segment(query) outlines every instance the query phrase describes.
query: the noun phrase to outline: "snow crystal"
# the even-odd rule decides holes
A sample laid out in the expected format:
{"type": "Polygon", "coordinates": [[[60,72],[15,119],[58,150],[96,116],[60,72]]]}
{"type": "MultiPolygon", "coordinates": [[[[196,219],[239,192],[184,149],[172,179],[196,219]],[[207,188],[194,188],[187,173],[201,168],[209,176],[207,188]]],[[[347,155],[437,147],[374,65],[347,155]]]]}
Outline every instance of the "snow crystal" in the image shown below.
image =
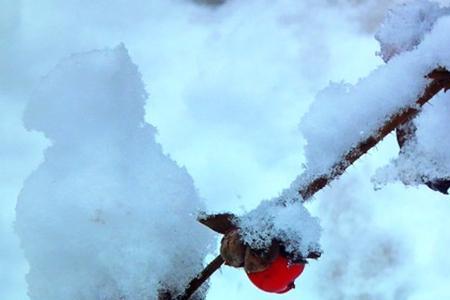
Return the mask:
{"type": "Polygon", "coordinates": [[[375,37],[380,43],[380,50],[379,54],[385,62],[389,61],[392,57],[400,53],[414,49],[417,45],[421,43],[426,33],[430,31],[437,19],[446,14],[450,14],[450,8],[440,8],[438,3],[425,0],[414,0],[396,6],[390,10],[383,23],[378,30],[375,37]]]}
{"type": "Polygon", "coordinates": [[[342,159],[343,155],[360,141],[375,133],[376,129],[380,127],[390,115],[401,109],[414,106],[417,98],[430,81],[424,77],[436,67],[444,67],[450,70],[450,52],[441,50],[448,48],[450,44],[450,36],[447,31],[450,26],[450,17],[443,16],[436,23],[434,27],[417,48],[397,56],[384,65],[375,70],[366,78],[362,79],[355,85],[340,83],[333,83],[319,94],[302,121],[300,127],[307,141],[305,149],[305,155],[307,159],[307,172],[296,180],[297,187],[313,175],[326,173],[334,164],[342,159]]]}
{"type": "Polygon", "coordinates": [[[44,132],[53,144],[45,152],[45,160],[26,181],[18,199],[16,228],[30,268],[27,278],[29,298],[38,300],[85,299],[157,299],[157,290],[164,287],[179,293],[191,278],[202,268],[203,259],[207,252],[211,236],[207,229],[196,222],[195,213],[203,207],[188,173],[163,153],[159,144],[155,143],[155,129],[144,121],[144,107],[146,93],[136,66],[132,63],[124,46],[75,55],[61,62],[41,83],[28,105],[24,118],[27,128],[44,132]]]}
{"type": "Polygon", "coordinates": [[[300,201],[294,201],[281,202],[283,195],[270,201],[264,201],[256,208],[239,219],[239,225],[244,242],[254,249],[268,249],[273,240],[281,241],[288,253],[305,257],[312,251],[320,251],[319,243],[321,230],[318,219],[312,216],[300,201]]]}

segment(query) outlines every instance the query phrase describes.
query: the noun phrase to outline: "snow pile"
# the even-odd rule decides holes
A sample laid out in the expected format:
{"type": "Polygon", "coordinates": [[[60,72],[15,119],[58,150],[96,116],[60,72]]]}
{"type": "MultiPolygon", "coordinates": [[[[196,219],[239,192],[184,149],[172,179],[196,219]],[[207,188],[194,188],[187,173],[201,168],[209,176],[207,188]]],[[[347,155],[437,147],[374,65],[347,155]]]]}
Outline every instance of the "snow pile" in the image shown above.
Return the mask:
{"type": "Polygon", "coordinates": [[[326,173],[336,162],[340,161],[348,150],[356,146],[358,142],[372,135],[385,122],[386,118],[403,108],[414,106],[416,100],[429,82],[424,76],[437,67],[445,67],[450,69],[450,52],[441,50],[450,47],[450,36],[447,31],[450,26],[450,17],[444,16],[437,21],[434,27],[416,49],[398,56],[374,71],[355,85],[340,83],[334,83],[320,93],[301,123],[301,130],[307,140],[305,151],[307,160],[308,172],[297,179],[296,186],[305,183],[312,175],[326,173]]]}
{"type": "Polygon", "coordinates": [[[446,14],[450,14],[450,8],[441,8],[438,3],[425,0],[415,0],[400,4],[390,10],[384,21],[376,33],[375,38],[379,41],[381,50],[379,54],[385,62],[389,61],[392,57],[400,53],[414,49],[423,39],[426,33],[429,33],[437,19],[446,14]]]}
{"type": "Polygon", "coordinates": [[[157,289],[164,288],[179,292],[200,269],[210,241],[209,232],[196,222],[195,213],[203,207],[188,173],[163,153],[159,144],[155,142],[155,128],[144,122],[144,106],[146,93],[136,66],[131,61],[124,46],[113,49],[75,55],[61,62],[42,82],[28,105],[24,119],[27,128],[44,132],[53,144],[45,152],[45,160],[26,181],[18,201],[16,227],[30,267],[27,277],[29,298],[38,300],[85,299],[157,299],[157,289]]]}
{"type": "Polygon", "coordinates": [[[320,251],[319,240],[320,242],[321,229],[318,218],[312,217],[300,201],[279,201],[285,198],[282,196],[271,201],[264,201],[256,208],[240,218],[239,223],[243,239],[248,245],[254,249],[268,249],[274,239],[282,242],[286,251],[291,254],[300,258],[308,257],[309,252],[320,251]]]}

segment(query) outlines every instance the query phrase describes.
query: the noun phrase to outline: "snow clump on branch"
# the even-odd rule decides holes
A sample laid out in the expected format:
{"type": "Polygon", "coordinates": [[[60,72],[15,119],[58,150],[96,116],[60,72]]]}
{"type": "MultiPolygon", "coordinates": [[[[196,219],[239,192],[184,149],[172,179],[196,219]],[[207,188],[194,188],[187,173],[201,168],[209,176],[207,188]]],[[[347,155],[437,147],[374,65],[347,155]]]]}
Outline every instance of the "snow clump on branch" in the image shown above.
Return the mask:
{"type": "MultiPolygon", "coordinates": [[[[413,129],[413,134],[402,147],[398,157],[392,160],[387,166],[380,168],[372,179],[377,187],[390,182],[399,180],[408,185],[416,185],[427,183],[432,189],[447,193],[450,176],[450,143],[446,137],[446,135],[450,129],[448,126],[450,113],[450,94],[440,93],[433,102],[433,104],[424,107],[422,113],[417,116],[409,126],[413,129]]],[[[450,46],[448,39],[448,21],[450,13],[450,7],[441,8],[435,3],[427,1],[414,1],[407,4],[398,6],[389,14],[377,35],[384,60],[388,61],[393,55],[401,55],[404,51],[409,51],[419,46],[422,41],[428,39],[428,56],[438,55],[450,46]],[[433,30],[434,24],[439,21],[441,17],[443,24],[436,24],[437,29],[433,30]]],[[[437,66],[450,70],[448,59],[437,66]]]]}
{"type": "Polygon", "coordinates": [[[321,229],[318,218],[312,216],[301,201],[296,201],[294,197],[289,197],[291,190],[287,189],[281,195],[281,196],[270,201],[264,201],[256,208],[240,218],[238,225],[241,230],[243,241],[253,249],[268,249],[274,240],[281,242],[286,252],[295,259],[306,258],[312,252],[321,252],[319,243],[321,234],[321,229]]]}
{"type": "Polygon", "coordinates": [[[422,95],[425,88],[431,81],[424,77],[436,68],[445,68],[450,70],[450,53],[444,50],[450,46],[450,36],[447,31],[450,26],[450,16],[442,16],[435,24],[429,33],[424,36],[423,40],[415,49],[400,54],[386,64],[379,67],[368,76],[360,80],[354,85],[343,83],[333,83],[319,94],[300,124],[301,131],[306,139],[305,155],[307,160],[307,172],[296,179],[297,186],[302,184],[309,178],[318,174],[326,174],[335,164],[343,159],[348,150],[354,148],[361,141],[375,134],[377,129],[393,114],[409,107],[416,107],[416,99],[422,95]]]}

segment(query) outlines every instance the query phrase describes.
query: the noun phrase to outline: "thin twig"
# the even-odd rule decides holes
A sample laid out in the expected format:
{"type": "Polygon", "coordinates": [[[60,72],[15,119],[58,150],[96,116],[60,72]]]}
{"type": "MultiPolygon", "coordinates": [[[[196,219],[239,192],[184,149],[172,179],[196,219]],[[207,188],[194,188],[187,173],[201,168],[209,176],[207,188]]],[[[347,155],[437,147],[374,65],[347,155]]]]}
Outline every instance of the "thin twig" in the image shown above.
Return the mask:
{"type": "Polygon", "coordinates": [[[191,281],[188,285],[184,293],[180,296],[175,299],[178,300],[188,300],[212,274],[220,268],[224,262],[223,258],[219,254],[214,260],[205,267],[198,276],[191,280],[191,281]]]}

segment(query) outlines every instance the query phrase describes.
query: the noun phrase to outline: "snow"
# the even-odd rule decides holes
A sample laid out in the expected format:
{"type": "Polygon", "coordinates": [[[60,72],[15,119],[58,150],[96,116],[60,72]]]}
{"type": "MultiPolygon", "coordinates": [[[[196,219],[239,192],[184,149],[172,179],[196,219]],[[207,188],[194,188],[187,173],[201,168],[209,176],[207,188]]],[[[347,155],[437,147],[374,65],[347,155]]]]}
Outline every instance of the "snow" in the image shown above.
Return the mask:
{"type": "Polygon", "coordinates": [[[415,102],[430,81],[424,77],[436,67],[445,67],[450,69],[450,54],[446,51],[439,51],[450,46],[450,37],[447,32],[450,25],[450,17],[441,17],[429,34],[425,36],[424,40],[416,49],[393,58],[385,65],[379,67],[368,76],[360,80],[354,85],[343,83],[332,83],[318,95],[300,124],[301,130],[307,141],[305,149],[305,154],[307,161],[307,172],[296,180],[295,188],[305,183],[313,175],[325,174],[336,162],[340,161],[347,151],[356,146],[358,142],[373,134],[390,115],[402,109],[415,106],[415,102]]]}
{"type": "Polygon", "coordinates": [[[407,143],[402,149],[398,156],[385,166],[379,169],[373,179],[375,185],[379,188],[388,183],[398,180],[408,185],[418,185],[428,181],[450,178],[450,154],[448,150],[450,147],[450,143],[446,137],[450,129],[448,124],[450,113],[449,94],[441,93],[435,96],[431,105],[426,105],[419,116],[415,118],[414,123],[416,127],[415,138],[407,143]]]}
{"type": "MultiPolygon", "coordinates": [[[[12,32],[0,49],[0,63],[7,63],[0,68],[0,83],[9,93],[7,102],[1,102],[2,125],[11,139],[1,136],[4,159],[0,169],[6,178],[13,178],[15,183],[0,181],[2,194],[1,207],[7,231],[1,238],[11,256],[0,256],[0,274],[19,284],[0,287],[0,299],[27,299],[25,279],[27,265],[12,228],[15,217],[14,206],[24,178],[36,168],[42,157],[42,149],[48,142],[40,133],[24,131],[21,119],[23,105],[29,98],[28,93],[38,85],[37,79],[49,71],[60,59],[74,53],[116,44],[123,40],[143,74],[143,81],[149,86],[150,100],[146,110],[146,119],[158,127],[157,139],[171,156],[188,168],[208,206],[215,211],[252,209],[262,199],[278,194],[298,171],[302,159],[301,147],[303,142],[296,129],[298,117],[305,109],[313,94],[330,78],[346,78],[352,80],[359,75],[354,70],[364,73],[379,62],[371,56],[375,44],[369,36],[355,35],[352,23],[346,18],[335,18],[343,9],[337,9],[324,2],[291,0],[279,2],[269,1],[227,1],[225,5],[215,10],[192,4],[191,0],[169,1],[149,0],[117,1],[25,1],[7,0],[2,2],[1,14],[9,9],[17,11],[12,32]],[[354,50],[357,58],[351,68],[345,62],[345,54],[350,49],[354,50]],[[335,44],[341,40],[352,41],[337,48],[335,44]],[[14,121],[4,125],[5,118],[14,121]],[[307,13],[311,8],[317,12],[313,14],[307,13]],[[364,61],[364,65],[357,64],[357,60],[364,61]],[[348,66],[343,69],[336,64],[348,66]]],[[[258,292],[253,287],[241,288],[246,279],[235,282],[242,274],[233,275],[233,269],[224,268],[213,277],[219,280],[214,289],[225,283],[228,288],[251,294],[247,298],[253,299],[258,292]]],[[[210,299],[219,299],[228,293],[219,296],[210,289],[210,299]]],[[[236,300],[246,296],[236,295],[236,300]]],[[[354,9],[350,4],[346,9],[354,9]]]]}
{"type": "Polygon", "coordinates": [[[36,90],[25,111],[24,122],[28,129],[42,131],[52,143],[45,153],[45,159],[26,181],[18,199],[16,228],[30,268],[27,278],[29,299],[157,299],[157,290],[164,287],[179,293],[202,268],[203,258],[207,254],[211,236],[207,229],[196,222],[195,215],[203,206],[189,174],[161,151],[160,145],[155,142],[155,128],[144,122],[144,106],[147,96],[136,67],[131,61],[124,45],[114,48],[73,55],[59,63],[57,67],[46,76],[36,90]]]}
{"type": "MultiPolygon", "coordinates": [[[[277,195],[301,171],[303,139],[296,129],[296,125],[316,92],[330,80],[354,82],[382,61],[373,55],[377,47],[372,31],[387,5],[401,1],[381,0],[348,1],[298,0],[267,1],[263,0],[236,1],[230,0],[215,8],[193,5],[191,0],[161,1],[157,0],[103,1],[5,0],[0,11],[0,29],[3,43],[0,49],[0,92],[7,96],[1,100],[0,171],[3,179],[0,183],[0,216],[2,233],[0,237],[0,298],[10,300],[27,299],[25,280],[27,265],[12,228],[16,198],[24,179],[39,163],[46,140],[40,134],[25,132],[21,123],[22,106],[40,76],[46,73],[59,59],[72,53],[101,48],[124,41],[143,75],[152,99],[146,107],[146,118],[159,129],[156,138],[177,162],[186,165],[209,209],[216,211],[247,211],[263,200],[277,195]],[[11,16],[11,26],[3,27],[4,14],[11,16]]],[[[317,200],[306,205],[311,215],[320,217],[323,229],[321,243],[324,254],[321,259],[308,265],[295,290],[279,298],[285,299],[446,299],[449,294],[448,287],[450,263],[448,256],[448,199],[424,187],[408,188],[395,183],[375,192],[369,180],[377,168],[398,155],[398,146],[391,136],[328,188],[315,196],[317,200]],[[394,248],[394,260],[384,260],[384,249],[394,248]]],[[[207,299],[273,299],[274,295],[261,293],[249,283],[244,272],[230,268],[224,268],[213,276],[207,299]]],[[[438,104],[433,98],[430,108],[438,104]]]]}
{"type": "Polygon", "coordinates": [[[281,241],[287,252],[305,259],[311,251],[320,251],[319,243],[321,230],[318,218],[312,217],[308,211],[301,202],[291,202],[281,206],[277,197],[274,201],[263,201],[258,207],[241,217],[238,224],[241,229],[241,234],[245,243],[254,249],[260,249],[264,250],[269,248],[273,240],[281,241]]]}
{"type": "MultiPolygon", "coordinates": [[[[426,105],[421,114],[414,119],[413,123],[416,129],[413,138],[406,143],[397,157],[384,167],[379,169],[373,179],[377,188],[393,181],[399,180],[407,185],[417,185],[436,180],[449,178],[450,156],[447,150],[450,146],[445,135],[449,130],[448,125],[449,108],[448,99],[448,94],[442,93],[435,96],[431,105],[426,105]]],[[[450,7],[440,8],[438,4],[425,1],[415,1],[406,5],[396,7],[390,14],[377,35],[382,52],[389,51],[396,54],[419,47],[422,42],[431,48],[427,51],[438,53],[447,51],[439,51],[438,48],[445,49],[449,43],[439,45],[439,40],[445,40],[444,30],[448,29],[447,18],[442,17],[450,13],[450,7]],[[441,35],[431,32],[435,22],[438,22],[436,31],[441,30],[441,35]]],[[[439,66],[448,68],[448,62],[439,61],[439,66]]],[[[383,55],[385,61],[389,60],[393,56],[383,55]]]]}
{"type": "Polygon", "coordinates": [[[450,8],[441,8],[438,3],[426,0],[413,0],[406,3],[399,4],[391,9],[388,13],[384,21],[375,35],[380,44],[380,50],[379,54],[386,63],[393,57],[403,52],[413,50],[417,45],[421,43],[427,33],[430,32],[436,20],[442,16],[450,13],[450,8]]]}

